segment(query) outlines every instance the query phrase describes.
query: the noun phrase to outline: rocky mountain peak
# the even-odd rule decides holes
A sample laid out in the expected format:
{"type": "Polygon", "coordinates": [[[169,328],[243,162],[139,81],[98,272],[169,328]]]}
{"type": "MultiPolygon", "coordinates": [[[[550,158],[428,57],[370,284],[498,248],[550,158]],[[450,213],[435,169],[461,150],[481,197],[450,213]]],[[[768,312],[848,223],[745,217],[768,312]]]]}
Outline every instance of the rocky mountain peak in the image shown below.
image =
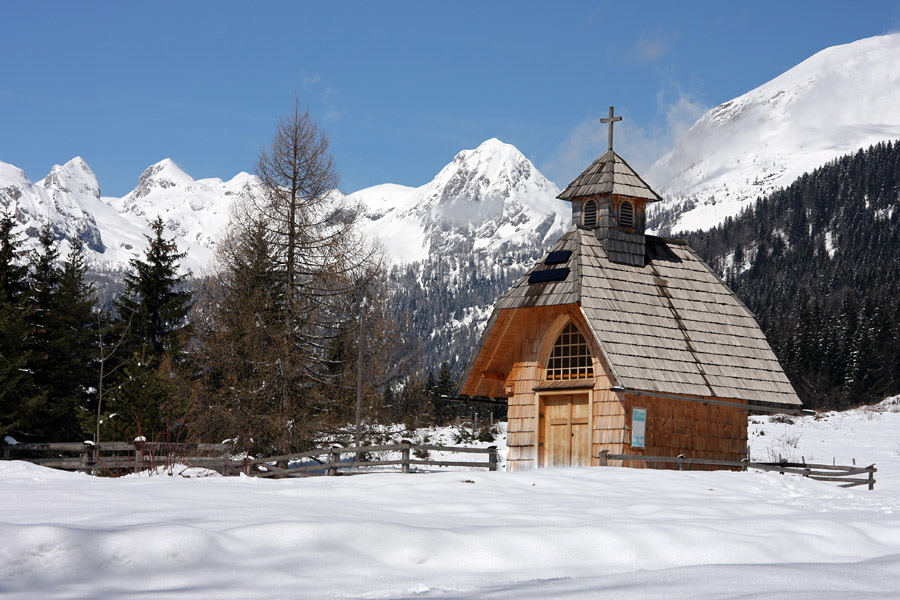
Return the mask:
{"type": "Polygon", "coordinates": [[[351,195],[351,200],[362,202],[365,211],[364,229],[366,233],[382,240],[393,262],[400,264],[423,260],[434,254],[496,251],[502,246],[541,246],[548,237],[562,234],[568,226],[570,209],[566,204],[555,199],[559,188],[543,176],[525,156],[514,146],[492,137],[474,149],[460,151],[429,183],[417,188],[383,185],[361,190],[351,195]]]}
{"type": "Polygon", "coordinates": [[[89,195],[99,200],[101,193],[99,183],[94,173],[82,157],[77,156],[62,165],[54,165],[46,177],[36,184],[50,191],[55,190],[66,193],[75,193],[83,195],[89,195]]]}
{"type": "Polygon", "coordinates": [[[187,187],[194,183],[193,179],[187,174],[170,158],[166,158],[147,168],[141,175],[137,187],[129,195],[136,199],[147,195],[154,189],[167,189],[177,187],[187,187]]]}

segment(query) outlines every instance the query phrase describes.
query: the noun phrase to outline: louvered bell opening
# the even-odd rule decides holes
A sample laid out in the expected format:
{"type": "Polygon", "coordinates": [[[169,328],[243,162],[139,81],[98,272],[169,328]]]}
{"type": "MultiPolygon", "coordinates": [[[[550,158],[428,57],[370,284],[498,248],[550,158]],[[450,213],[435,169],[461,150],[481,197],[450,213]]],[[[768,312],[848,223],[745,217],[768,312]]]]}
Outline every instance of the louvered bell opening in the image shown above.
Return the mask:
{"type": "Polygon", "coordinates": [[[595,228],[597,225],[597,203],[592,200],[585,203],[583,211],[583,226],[590,228],[595,228]]]}
{"type": "Polygon", "coordinates": [[[634,227],[634,206],[629,202],[623,202],[620,207],[619,212],[619,227],[633,229],[634,227]]]}

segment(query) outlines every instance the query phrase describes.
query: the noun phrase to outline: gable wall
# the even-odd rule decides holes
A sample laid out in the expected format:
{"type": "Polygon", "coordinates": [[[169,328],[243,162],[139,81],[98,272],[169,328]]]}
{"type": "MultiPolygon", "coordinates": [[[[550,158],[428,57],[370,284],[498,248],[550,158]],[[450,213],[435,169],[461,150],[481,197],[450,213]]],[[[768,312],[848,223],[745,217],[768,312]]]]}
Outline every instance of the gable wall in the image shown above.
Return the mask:
{"type": "Polygon", "coordinates": [[[506,386],[512,386],[512,393],[508,398],[508,429],[507,444],[509,449],[507,459],[507,471],[525,470],[534,467],[536,462],[537,428],[537,409],[536,396],[533,389],[537,383],[543,381],[543,365],[541,361],[541,350],[550,328],[554,328],[561,317],[569,316],[576,319],[580,313],[578,305],[565,305],[548,307],[515,309],[522,323],[518,331],[519,339],[509,357],[506,386]]]}

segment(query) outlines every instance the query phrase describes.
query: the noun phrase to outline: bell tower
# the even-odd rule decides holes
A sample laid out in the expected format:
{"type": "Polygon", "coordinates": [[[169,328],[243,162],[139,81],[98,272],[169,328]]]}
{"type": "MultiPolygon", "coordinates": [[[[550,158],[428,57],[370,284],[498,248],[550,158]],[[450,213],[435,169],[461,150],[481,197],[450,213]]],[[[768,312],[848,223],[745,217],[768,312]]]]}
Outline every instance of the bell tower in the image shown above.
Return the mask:
{"type": "Polygon", "coordinates": [[[607,152],[599,157],[564,189],[558,198],[572,202],[573,225],[593,231],[611,261],[638,266],[645,266],[645,243],[646,207],[648,203],[663,200],[613,149],[613,125],[623,117],[614,115],[614,109],[610,106],[608,118],[601,119],[602,123],[609,123],[609,146],[607,152]]]}

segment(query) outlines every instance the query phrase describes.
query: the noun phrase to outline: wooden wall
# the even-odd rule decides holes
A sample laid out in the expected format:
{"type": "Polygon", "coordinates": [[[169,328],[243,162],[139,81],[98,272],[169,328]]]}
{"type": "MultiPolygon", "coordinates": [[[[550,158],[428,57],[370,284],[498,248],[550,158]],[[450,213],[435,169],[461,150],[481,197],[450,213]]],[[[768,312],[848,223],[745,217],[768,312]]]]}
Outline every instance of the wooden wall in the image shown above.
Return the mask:
{"type": "MultiPolygon", "coordinates": [[[[620,395],[610,391],[610,381],[605,369],[598,371],[597,365],[603,365],[603,361],[595,359],[595,375],[598,375],[593,395],[593,431],[591,456],[593,465],[599,465],[598,457],[601,450],[606,450],[611,454],[625,454],[626,444],[630,442],[630,433],[627,427],[627,423],[630,418],[626,419],[625,409],[619,397],[620,395]]],[[[621,463],[610,461],[609,466],[621,466],[621,463]]]]}
{"type": "MultiPolygon", "coordinates": [[[[635,407],[647,409],[646,448],[632,448],[630,430],[623,454],[635,454],[647,456],[677,456],[682,453],[687,458],[738,461],[747,457],[747,411],[741,408],[681,400],[625,394],[624,408],[629,430],[631,425],[631,410],[635,407]]],[[[638,462],[624,464],[624,466],[640,468],[678,468],[673,464],[653,466],[638,462]]],[[[730,401],[740,403],[740,399],[730,401]]]]}

